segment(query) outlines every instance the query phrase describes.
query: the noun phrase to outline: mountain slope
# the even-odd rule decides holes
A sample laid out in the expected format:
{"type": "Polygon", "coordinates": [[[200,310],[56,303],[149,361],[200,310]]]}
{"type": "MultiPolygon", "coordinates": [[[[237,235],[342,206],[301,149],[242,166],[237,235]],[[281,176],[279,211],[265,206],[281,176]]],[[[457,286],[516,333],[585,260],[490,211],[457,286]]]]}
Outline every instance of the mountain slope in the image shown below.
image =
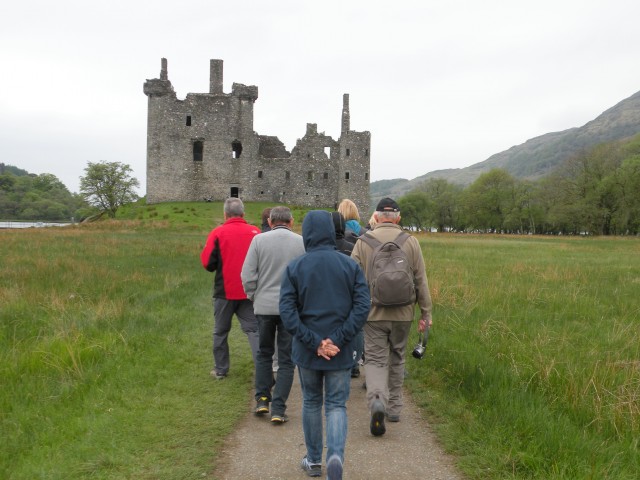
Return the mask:
{"type": "Polygon", "coordinates": [[[388,195],[397,197],[403,195],[429,178],[443,178],[452,183],[467,185],[471,183],[482,174],[494,168],[503,168],[517,178],[538,179],[548,174],[565,160],[581,151],[601,143],[630,137],[640,132],[640,91],[601,114],[595,119],[578,128],[573,128],[559,132],[548,133],[528,140],[523,144],[512,147],[505,151],[493,155],[486,160],[462,169],[450,169],[433,171],[412,180],[396,180],[385,186],[379,184],[388,180],[371,183],[372,205],[378,199],[388,195]]]}

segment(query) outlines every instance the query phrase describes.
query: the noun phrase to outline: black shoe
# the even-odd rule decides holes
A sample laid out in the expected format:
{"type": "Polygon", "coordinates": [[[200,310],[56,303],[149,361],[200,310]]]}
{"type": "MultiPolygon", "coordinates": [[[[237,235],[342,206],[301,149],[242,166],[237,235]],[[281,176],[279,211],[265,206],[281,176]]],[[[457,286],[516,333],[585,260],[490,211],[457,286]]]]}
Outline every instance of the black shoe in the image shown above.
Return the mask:
{"type": "Polygon", "coordinates": [[[267,397],[263,396],[257,400],[257,405],[255,411],[256,415],[262,415],[269,412],[269,401],[267,397]]]}
{"type": "Polygon", "coordinates": [[[326,466],[327,480],[342,480],[342,475],[343,469],[342,462],[339,456],[334,454],[328,460],[326,466]]]}
{"type": "Polygon", "coordinates": [[[383,435],[386,431],[385,423],[385,411],[384,406],[381,400],[377,398],[373,401],[371,411],[370,432],[375,436],[379,436],[383,435]]]}
{"type": "Polygon", "coordinates": [[[360,370],[358,365],[351,370],[351,378],[356,378],[360,377],[360,370]]]}

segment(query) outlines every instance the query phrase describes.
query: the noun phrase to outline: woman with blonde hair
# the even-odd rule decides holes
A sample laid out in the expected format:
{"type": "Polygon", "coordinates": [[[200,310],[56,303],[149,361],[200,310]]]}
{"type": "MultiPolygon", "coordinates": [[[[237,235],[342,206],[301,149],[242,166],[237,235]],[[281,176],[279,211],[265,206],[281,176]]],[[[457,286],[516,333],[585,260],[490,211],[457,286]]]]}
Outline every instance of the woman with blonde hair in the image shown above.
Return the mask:
{"type": "Polygon", "coordinates": [[[345,237],[348,237],[347,232],[350,230],[357,236],[361,235],[362,229],[359,223],[360,219],[357,207],[353,201],[349,199],[343,199],[338,206],[337,211],[341,213],[345,220],[345,237]]]}
{"type": "Polygon", "coordinates": [[[369,220],[369,221],[365,227],[366,231],[373,230],[376,224],[377,224],[377,220],[375,217],[375,211],[374,214],[372,214],[369,220]]]}

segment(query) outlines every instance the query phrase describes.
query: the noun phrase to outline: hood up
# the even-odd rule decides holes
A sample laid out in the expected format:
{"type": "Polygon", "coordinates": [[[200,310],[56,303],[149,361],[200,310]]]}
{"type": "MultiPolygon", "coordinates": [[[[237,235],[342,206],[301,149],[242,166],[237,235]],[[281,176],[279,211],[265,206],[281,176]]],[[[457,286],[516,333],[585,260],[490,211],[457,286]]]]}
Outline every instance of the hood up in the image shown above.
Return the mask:
{"type": "Polygon", "coordinates": [[[314,210],[308,212],[303,221],[302,230],[303,241],[306,251],[317,248],[324,248],[336,249],[336,237],[335,230],[331,214],[324,210],[314,210]]]}

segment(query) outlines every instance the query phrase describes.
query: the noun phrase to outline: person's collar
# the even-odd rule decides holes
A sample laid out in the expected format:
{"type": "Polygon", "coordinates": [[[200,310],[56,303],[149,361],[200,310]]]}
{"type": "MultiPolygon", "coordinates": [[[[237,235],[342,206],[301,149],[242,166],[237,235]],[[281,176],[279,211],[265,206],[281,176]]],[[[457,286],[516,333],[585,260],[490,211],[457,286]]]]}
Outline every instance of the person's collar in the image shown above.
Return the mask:
{"type": "Polygon", "coordinates": [[[272,230],[281,229],[286,229],[290,231],[291,231],[291,228],[289,226],[281,224],[280,224],[272,227],[272,230]]]}

